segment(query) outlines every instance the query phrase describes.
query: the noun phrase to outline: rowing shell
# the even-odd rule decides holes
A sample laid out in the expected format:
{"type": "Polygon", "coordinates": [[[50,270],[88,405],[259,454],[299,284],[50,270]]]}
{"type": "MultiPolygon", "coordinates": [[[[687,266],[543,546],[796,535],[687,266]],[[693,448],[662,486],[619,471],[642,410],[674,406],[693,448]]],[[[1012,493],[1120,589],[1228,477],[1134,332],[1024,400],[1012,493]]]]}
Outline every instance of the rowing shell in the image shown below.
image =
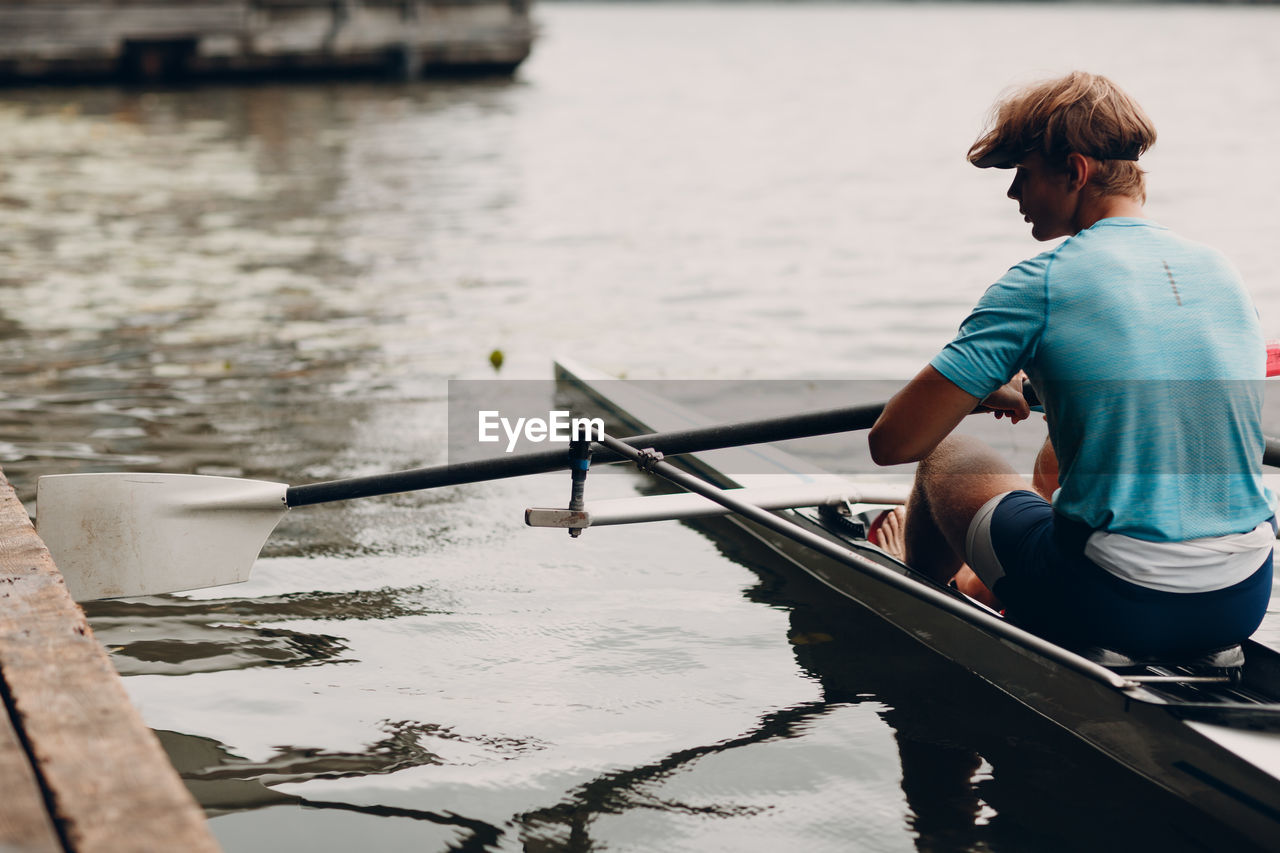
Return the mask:
{"type": "MultiPolygon", "coordinates": [[[[1280,654],[1253,641],[1243,644],[1244,663],[1236,678],[1223,678],[1219,669],[1207,673],[1183,662],[1138,666],[1132,661],[1088,658],[1014,627],[986,608],[915,573],[865,541],[851,518],[872,507],[857,504],[842,513],[829,506],[779,511],[801,527],[837,543],[861,559],[833,560],[753,522],[734,518],[741,529],[840,594],[867,607],[941,655],[956,662],[1105,755],[1171,793],[1223,826],[1224,835],[1236,833],[1268,850],[1280,843],[1280,654]]],[[[823,493],[857,495],[870,492],[769,446],[720,450],[681,458],[680,465],[724,489],[764,490],[808,489],[823,493]]],[[[557,379],[592,415],[604,415],[627,431],[641,433],[692,427],[705,422],[699,415],[629,384],[561,360],[556,366],[557,379]]],[[[588,502],[587,509],[618,522],[619,511],[588,502]]],[[[654,518],[654,514],[637,513],[637,520],[654,518]]]]}

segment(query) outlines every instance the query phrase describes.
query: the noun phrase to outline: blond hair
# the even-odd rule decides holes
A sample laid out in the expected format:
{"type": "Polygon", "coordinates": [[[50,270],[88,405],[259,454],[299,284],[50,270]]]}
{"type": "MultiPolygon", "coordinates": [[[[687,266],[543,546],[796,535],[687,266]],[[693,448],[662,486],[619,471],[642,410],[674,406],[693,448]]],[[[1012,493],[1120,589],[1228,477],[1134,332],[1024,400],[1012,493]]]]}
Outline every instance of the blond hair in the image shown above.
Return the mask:
{"type": "Polygon", "coordinates": [[[988,129],[974,142],[966,156],[976,166],[1010,168],[1029,153],[1039,152],[1051,166],[1064,167],[1068,154],[1077,153],[1098,159],[1100,165],[1089,181],[1104,195],[1126,195],[1145,202],[1145,173],[1135,161],[1155,143],[1156,132],[1152,122],[1137,102],[1106,77],[1076,70],[1063,77],[1034,84],[1005,95],[993,106],[988,129]]]}

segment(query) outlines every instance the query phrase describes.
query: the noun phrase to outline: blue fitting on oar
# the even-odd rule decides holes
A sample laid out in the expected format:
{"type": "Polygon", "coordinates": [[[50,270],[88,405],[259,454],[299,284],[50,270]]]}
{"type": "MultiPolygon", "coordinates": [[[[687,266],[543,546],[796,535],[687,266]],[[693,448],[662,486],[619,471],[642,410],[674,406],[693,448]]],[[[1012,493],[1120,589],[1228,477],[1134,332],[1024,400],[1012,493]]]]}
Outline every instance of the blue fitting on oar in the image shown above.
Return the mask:
{"type": "MultiPolygon", "coordinates": [[[[585,484],[588,470],[590,466],[591,443],[588,439],[571,441],[569,449],[571,476],[571,496],[568,509],[573,512],[581,512],[585,510],[585,484]]],[[[583,528],[570,527],[569,532],[570,536],[576,538],[580,536],[583,528]]]]}

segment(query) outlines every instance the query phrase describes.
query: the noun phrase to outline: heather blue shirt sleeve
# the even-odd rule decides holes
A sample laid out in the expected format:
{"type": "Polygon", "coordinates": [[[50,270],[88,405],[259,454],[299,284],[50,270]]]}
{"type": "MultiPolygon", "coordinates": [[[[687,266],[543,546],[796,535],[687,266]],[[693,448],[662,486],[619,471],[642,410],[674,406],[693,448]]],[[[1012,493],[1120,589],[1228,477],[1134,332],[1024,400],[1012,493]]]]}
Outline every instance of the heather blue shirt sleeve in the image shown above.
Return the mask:
{"type": "Polygon", "coordinates": [[[1047,277],[1053,253],[1046,253],[1016,265],[988,289],[962,324],[956,337],[930,362],[933,367],[967,393],[982,399],[1005,383],[1033,357],[1045,326],[1047,314],[1047,277]]]}

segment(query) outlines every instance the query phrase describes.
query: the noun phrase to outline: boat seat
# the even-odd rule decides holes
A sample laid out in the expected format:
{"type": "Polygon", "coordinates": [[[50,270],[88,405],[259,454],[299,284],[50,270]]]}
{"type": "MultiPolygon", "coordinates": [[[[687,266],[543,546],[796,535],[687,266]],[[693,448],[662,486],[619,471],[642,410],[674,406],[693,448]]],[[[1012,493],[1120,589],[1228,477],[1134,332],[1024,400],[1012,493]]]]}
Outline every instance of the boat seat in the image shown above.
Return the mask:
{"type": "Polygon", "coordinates": [[[1094,662],[1112,669],[1140,669],[1149,667],[1184,668],[1199,672],[1223,673],[1238,670],[1244,666],[1245,658],[1242,646],[1238,644],[1218,649],[1175,656],[1137,656],[1114,650],[1097,647],[1086,648],[1079,654],[1094,662]]]}

